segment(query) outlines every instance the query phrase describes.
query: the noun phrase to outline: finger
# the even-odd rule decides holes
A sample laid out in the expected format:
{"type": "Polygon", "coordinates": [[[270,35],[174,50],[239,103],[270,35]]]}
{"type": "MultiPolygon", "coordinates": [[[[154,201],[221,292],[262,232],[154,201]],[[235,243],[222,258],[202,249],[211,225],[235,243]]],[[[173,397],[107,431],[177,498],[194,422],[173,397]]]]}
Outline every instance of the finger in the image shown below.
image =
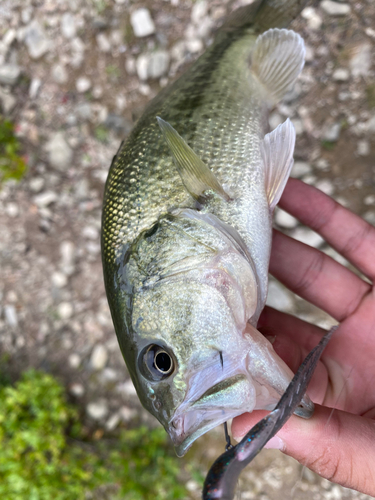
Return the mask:
{"type": "MultiPolygon", "coordinates": [[[[375,420],[316,405],[314,416],[309,421],[293,416],[267,446],[277,448],[325,478],[340,484],[357,490],[370,495],[375,495],[375,420]]],[[[252,414],[244,414],[234,420],[232,424],[232,434],[238,441],[256,422],[252,414]]],[[[257,411],[256,419],[265,414],[257,411]]]]}
{"type": "Polygon", "coordinates": [[[355,311],[365,294],[369,292],[371,286],[333,259],[318,250],[293,239],[275,230],[273,236],[273,241],[270,264],[270,273],[287,286],[291,290],[308,301],[325,311],[336,319],[340,321],[355,311]]]}
{"type": "Polygon", "coordinates": [[[354,214],[317,189],[296,179],[289,179],[280,202],[280,207],[296,217],[304,224],[310,227],[317,232],[333,247],[372,280],[375,276],[375,228],[358,216],[354,214]]]}

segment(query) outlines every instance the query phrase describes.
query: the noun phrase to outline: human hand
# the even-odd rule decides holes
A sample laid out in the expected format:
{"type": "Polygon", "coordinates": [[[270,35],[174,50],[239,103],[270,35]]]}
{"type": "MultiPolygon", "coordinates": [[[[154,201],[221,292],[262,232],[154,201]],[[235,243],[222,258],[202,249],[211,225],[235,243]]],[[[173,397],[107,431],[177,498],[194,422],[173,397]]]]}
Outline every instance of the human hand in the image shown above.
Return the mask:
{"type": "MultiPolygon", "coordinates": [[[[308,390],[310,397],[316,404],[314,415],[309,421],[293,416],[269,443],[271,447],[280,449],[323,477],[340,484],[371,495],[375,495],[375,289],[372,285],[323,253],[274,230],[270,269],[272,274],[294,292],[334,317],[341,324],[322,355],[308,390]]],[[[318,190],[295,179],[290,179],[280,202],[281,207],[318,233],[372,282],[375,276],[375,228],[318,190]]],[[[319,341],[325,332],[320,328],[290,315],[266,307],[261,316],[258,327],[263,334],[275,336],[274,349],[295,372],[307,354],[319,341]]],[[[258,421],[268,412],[257,411],[250,414],[244,414],[233,420],[232,435],[239,440],[258,421]]]]}

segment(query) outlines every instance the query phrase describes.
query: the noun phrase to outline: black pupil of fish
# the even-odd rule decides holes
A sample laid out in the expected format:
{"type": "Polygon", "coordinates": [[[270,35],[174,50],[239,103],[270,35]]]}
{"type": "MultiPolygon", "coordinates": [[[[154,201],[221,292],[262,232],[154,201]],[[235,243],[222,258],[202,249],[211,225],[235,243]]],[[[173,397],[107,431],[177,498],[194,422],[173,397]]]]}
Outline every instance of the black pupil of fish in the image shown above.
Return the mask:
{"type": "Polygon", "coordinates": [[[171,358],[170,357],[167,353],[163,352],[160,352],[155,355],[154,362],[156,368],[163,373],[166,373],[170,371],[172,364],[171,358]]]}

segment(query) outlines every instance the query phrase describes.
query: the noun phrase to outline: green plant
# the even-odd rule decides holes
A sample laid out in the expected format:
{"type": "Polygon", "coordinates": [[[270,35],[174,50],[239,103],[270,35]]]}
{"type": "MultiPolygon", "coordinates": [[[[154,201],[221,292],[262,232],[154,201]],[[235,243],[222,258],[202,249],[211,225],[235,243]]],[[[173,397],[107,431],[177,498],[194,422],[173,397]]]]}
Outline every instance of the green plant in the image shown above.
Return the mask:
{"type": "Polygon", "coordinates": [[[14,127],[12,123],[4,118],[0,115],[0,183],[9,179],[20,180],[26,172],[26,164],[23,158],[19,154],[20,144],[17,138],[14,134],[14,127]]]}
{"type": "Polygon", "coordinates": [[[97,140],[101,142],[106,143],[108,140],[108,130],[105,126],[101,125],[100,125],[96,127],[94,133],[97,140]]]}
{"type": "Polygon", "coordinates": [[[62,386],[50,375],[32,370],[25,373],[15,385],[0,386],[0,499],[5,500],[83,500],[87,498],[102,499],[105,491],[112,490],[111,499],[132,500],[171,500],[189,497],[181,476],[181,469],[185,479],[198,474],[195,467],[191,465],[183,470],[183,462],[174,457],[162,429],[149,430],[145,427],[124,431],[115,442],[84,442],[78,411],[67,403],[62,386]]]}

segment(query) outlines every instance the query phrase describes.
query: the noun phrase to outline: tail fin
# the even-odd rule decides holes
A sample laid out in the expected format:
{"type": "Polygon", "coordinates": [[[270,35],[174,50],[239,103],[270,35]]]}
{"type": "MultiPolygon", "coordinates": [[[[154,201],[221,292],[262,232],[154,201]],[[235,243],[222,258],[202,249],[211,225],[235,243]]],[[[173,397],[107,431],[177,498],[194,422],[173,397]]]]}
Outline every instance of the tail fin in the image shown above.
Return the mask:
{"type": "Polygon", "coordinates": [[[220,30],[220,32],[234,32],[248,28],[253,28],[256,33],[262,33],[271,28],[286,28],[290,23],[301,11],[308,0],[256,0],[250,4],[239,8],[230,15],[220,30]]]}

